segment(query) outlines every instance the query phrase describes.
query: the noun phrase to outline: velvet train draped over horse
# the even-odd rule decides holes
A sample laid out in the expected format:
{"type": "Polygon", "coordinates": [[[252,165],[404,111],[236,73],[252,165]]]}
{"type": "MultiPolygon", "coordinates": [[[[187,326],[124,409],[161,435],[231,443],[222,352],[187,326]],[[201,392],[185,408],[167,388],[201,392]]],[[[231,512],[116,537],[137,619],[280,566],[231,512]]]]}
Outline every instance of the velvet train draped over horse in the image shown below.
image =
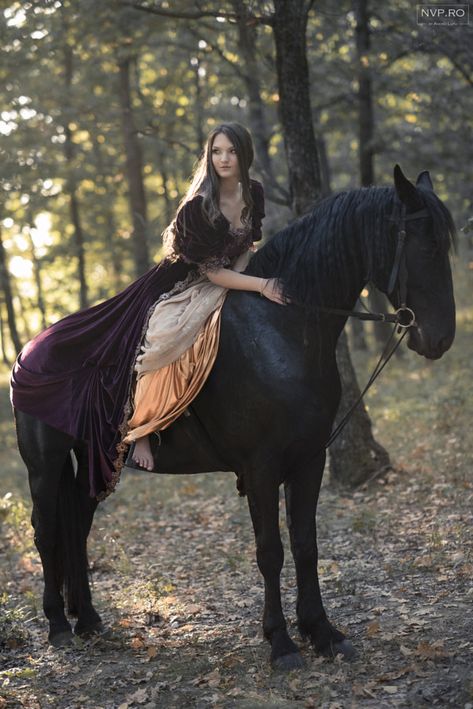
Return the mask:
{"type": "Polygon", "coordinates": [[[126,447],[122,440],[130,412],[130,396],[134,382],[134,366],[150,315],[159,300],[181,292],[209,269],[228,265],[254,242],[261,239],[261,223],[264,216],[264,196],[261,184],[251,180],[253,204],[250,229],[246,231],[246,242],[236,239],[222,213],[211,227],[202,213],[202,197],[198,195],[185,205],[177,215],[172,255],[155,266],[120,293],[102,303],[70,315],[53,324],[29,342],[18,356],[11,376],[11,400],[14,408],[39,419],[78,440],[88,442],[90,494],[101,499],[111,492],[118,481],[126,447]]]}

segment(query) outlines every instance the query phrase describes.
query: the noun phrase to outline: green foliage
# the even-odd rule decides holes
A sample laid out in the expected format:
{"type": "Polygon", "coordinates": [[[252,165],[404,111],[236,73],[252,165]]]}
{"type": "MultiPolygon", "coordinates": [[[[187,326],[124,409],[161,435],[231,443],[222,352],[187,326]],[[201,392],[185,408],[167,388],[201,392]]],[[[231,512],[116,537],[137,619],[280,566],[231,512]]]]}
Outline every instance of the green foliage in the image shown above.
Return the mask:
{"type": "MultiPolygon", "coordinates": [[[[79,295],[78,264],[71,214],[70,185],[75,185],[85,246],[85,273],[91,302],[99,301],[125,286],[133,276],[132,225],[120,98],[119,63],[125,59],[132,60],[131,106],[143,157],[142,173],[148,200],[148,242],[153,259],[160,260],[161,232],[173,215],[208,130],[220,120],[237,120],[253,126],[245,63],[237,21],[209,16],[195,21],[150,14],[106,0],[5,2],[0,17],[2,60],[0,67],[2,177],[0,183],[0,222],[13,282],[14,304],[23,341],[44,325],[77,308],[79,295]]],[[[432,171],[440,196],[449,200],[462,223],[471,211],[468,173],[472,160],[473,141],[467,136],[472,72],[465,31],[458,27],[433,28],[416,25],[414,6],[404,0],[394,6],[380,5],[371,8],[371,51],[363,60],[370,69],[375,103],[376,182],[391,182],[392,165],[398,161],[411,176],[426,168],[432,171]]],[[[307,42],[314,121],[319,140],[326,145],[334,190],[358,184],[358,122],[354,15],[351,3],[342,2],[334,13],[328,3],[315,6],[308,19],[307,42]]],[[[256,21],[249,25],[254,37],[260,96],[275,181],[285,188],[286,177],[284,142],[277,116],[279,93],[270,25],[256,21]]],[[[288,214],[275,205],[268,205],[267,232],[282,226],[288,214]]],[[[245,3],[257,17],[273,12],[271,2],[245,3]]],[[[204,3],[209,12],[234,12],[234,2],[204,3]]],[[[194,7],[194,3],[172,3],[176,14],[194,7]]]]}

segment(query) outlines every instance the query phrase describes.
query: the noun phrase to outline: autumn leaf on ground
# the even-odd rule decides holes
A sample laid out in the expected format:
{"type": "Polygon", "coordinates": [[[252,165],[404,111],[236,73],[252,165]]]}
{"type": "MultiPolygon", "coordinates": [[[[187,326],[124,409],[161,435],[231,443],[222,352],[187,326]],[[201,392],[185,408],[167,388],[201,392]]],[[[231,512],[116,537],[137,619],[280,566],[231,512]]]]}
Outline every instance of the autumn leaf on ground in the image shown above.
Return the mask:
{"type": "Polygon", "coordinates": [[[376,635],[380,632],[380,624],[379,620],[375,620],[369,624],[367,628],[366,633],[368,637],[372,637],[376,635]]]}
{"type": "Polygon", "coordinates": [[[420,642],[416,649],[416,654],[422,658],[427,659],[434,659],[448,657],[449,653],[446,652],[443,646],[443,640],[439,640],[433,643],[425,642],[420,642]]]}
{"type": "Polygon", "coordinates": [[[142,637],[138,636],[135,636],[131,641],[131,647],[136,650],[136,649],[140,649],[144,647],[145,643],[142,637]]]}

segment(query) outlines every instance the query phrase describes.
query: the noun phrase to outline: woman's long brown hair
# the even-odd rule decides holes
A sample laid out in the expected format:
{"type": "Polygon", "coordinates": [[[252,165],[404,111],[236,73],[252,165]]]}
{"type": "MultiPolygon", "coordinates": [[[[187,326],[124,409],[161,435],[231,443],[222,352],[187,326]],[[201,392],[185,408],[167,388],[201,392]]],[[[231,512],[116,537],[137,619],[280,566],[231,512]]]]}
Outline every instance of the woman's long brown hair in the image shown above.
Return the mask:
{"type": "MultiPolygon", "coordinates": [[[[245,205],[242,214],[242,220],[248,223],[253,206],[253,200],[251,195],[249,170],[253,162],[254,154],[252,139],[248,130],[238,122],[221,123],[213,129],[208,136],[202,155],[195,168],[190,186],[180,203],[177,212],[178,213],[186,203],[199,194],[203,197],[202,207],[203,215],[212,226],[221,213],[219,208],[220,194],[220,182],[212,162],[212,153],[213,143],[217,135],[224,134],[232,144],[235,149],[238,161],[242,191],[242,198],[245,205]]],[[[175,223],[175,218],[163,233],[163,241],[166,246],[170,246],[174,235],[175,223]]]]}

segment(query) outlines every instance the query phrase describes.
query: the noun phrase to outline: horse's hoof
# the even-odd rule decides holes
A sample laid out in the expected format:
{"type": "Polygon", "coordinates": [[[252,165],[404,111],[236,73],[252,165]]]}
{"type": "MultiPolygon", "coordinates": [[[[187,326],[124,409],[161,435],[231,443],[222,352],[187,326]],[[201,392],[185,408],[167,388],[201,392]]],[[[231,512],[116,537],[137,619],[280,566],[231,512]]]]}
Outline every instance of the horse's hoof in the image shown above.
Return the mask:
{"type": "Polygon", "coordinates": [[[273,669],[279,671],[284,671],[286,672],[298,669],[301,669],[305,667],[305,662],[299,652],[292,653],[280,656],[272,660],[271,664],[273,669]]]}
{"type": "Polygon", "coordinates": [[[338,642],[331,644],[331,653],[334,658],[338,655],[342,655],[343,659],[348,661],[353,660],[356,656],[356,651],[353,645],[350,640],[345,639],[340,642],[338,642]]]}
{"type": "Polygon", "coordinates": [[[90,626],[83,627],[77,622],[74,628],[74,634],[83,640],[87,640],[92,639],[98,636],[102,637],[106,636],[108,632],[101,621],[100,621],[95,624],[90,626]]]}
{"type": "Polygon", "coordinates": [[[53,634],[49,633],[48,640],[49,644],[56,648],[60,648],[67,647],[73,644],[74,636],[71,630],[66,630],[53,634]]]}

